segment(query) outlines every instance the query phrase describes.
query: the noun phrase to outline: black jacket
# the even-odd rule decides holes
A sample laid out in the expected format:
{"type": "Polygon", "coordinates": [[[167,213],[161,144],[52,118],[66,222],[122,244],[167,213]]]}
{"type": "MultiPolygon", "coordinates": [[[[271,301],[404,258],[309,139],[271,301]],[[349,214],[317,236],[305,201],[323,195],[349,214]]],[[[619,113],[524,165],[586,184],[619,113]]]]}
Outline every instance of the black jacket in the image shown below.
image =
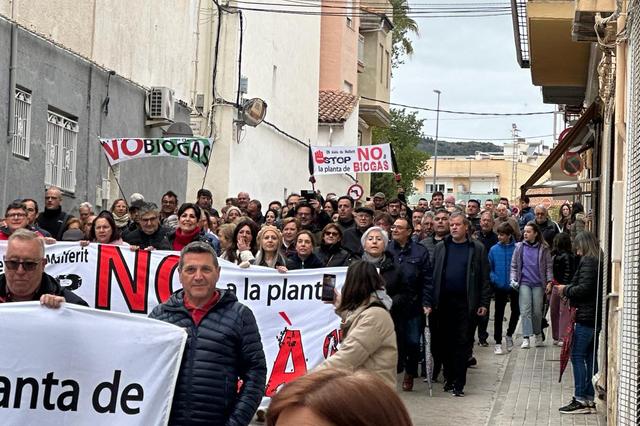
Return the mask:
{"type": "Polygon", "coordinates": [[[66,223],[72,216],[58,208],[59,209],[46,209],[41,213],[39,215],[37,219],[37,225],[51,234],[51,236],[57,240],[61,240],[62,234],[64,230],[66,223]]]}
{"type": "MultiPolygon", "coordinates": [[[[486,251],[483,244],[473,239],[466,241],[471,248],[466,267],[466,284],[468,305],[470,314],[473,316],[479,307],[483,307],[488,308],[491,300],[491,291],[489,274],[490,268],[486,251]]],[[[425,306],[437,307],[439,302],[442,284],[443,284],[447,257],[448,244],[452,241],[452,237],[448,236],[443,243],[436,245],[434,255],[433,282],[433,298],[425,306]]]]}
{"type": "Polygon", "coordinates": [[[423,304],[430,299],[432,292],[432,268],[427,249],[423,246],[410,240],[406,244],[403,248],[395,241],[390,242],[387,250],[391,255],[395,265],[401,277],[402,287],[396,290],[392,290],[392,294],[402,294],[402,302],[406,310],[406,316],[411,317],[422,314],[422,306],[431,306],[423,304]]]}
{"type": "Polygon", "coordinates": [[[343,248],[355,255],[360,256],[362,255],[364,251],[362,246],[361,239],[363,235],[367,228],[363,230],[356,226],[347,229],[343,232],[342,243],[343,248]]]}
{"type": "Polygon", "coordinates": [[[322,243],[313,252],[325,267],[331,267],[348,266],[352,259],[352,255],[348,251],[344,250],[340,244],[329,245],[322,243]]]}
{"type": "Polygon", "coordinates": [[[407,308],[411,306],[412,302],[412,294],[407,286],[403,286],[403,281],[399,269],[393,262],[393,256],[390,252],[386,252],[384,262],[374,265],[380,269],[380,274],[383,278],[385,282],[385,288],[388,296],[392,299],[393,303],[390,311],[393,318],[407,317],[410,312],[407,308]]]}
{"type": "Polygon", "coordinates": [[[475,238],[484,245],[487,255],[492,246],[498,243],[498,237],[496,233],[492,230],[486,234],[481,230],[478,230],[474,235],[475,238]]]}
{"type": "Polygon", "coordinates": [[[583,256],[579,262],[571,283],[564,290],[564,294],[569,300],[571,306],[576,308],[576,322],[591,327],[600,326],[601,308],[601,301],[598,297],[599,278],[598,273],[598,258],[588,256],[583,256]],[[596,308],[598,311],[598,315],[596,319],[596,308]]]}
{"type": "Polygon", "coordinates": [[[324,267],[324,266],[320,259],[312,252],[307,259],[303,261],[298,255],[297,253],[293,253],[292,255],[287,258],[287,264],[286,266],[288,270],[309,269],[313,269],[320,268],[324,267]]]}
{"type": "Polygon", "coordinates": [[[553,220],[547,219],[546,223],[541,224],[537,224],[539,227],[542,235],[544,239],[550,247],[553,247],[553,240],[558,233],[559,233],[559,229],[557,225],[553,220]]]}
{"type": "Polygon", "coordinates": [[[172,243],[170,243],[167,236],[168,234],[166,230],[160,226],[155,233],[149,235],[145,233],[140,229],[137,229],[126,234],[123,240],[131,245],[138,246],[141,250],[151,246],[158,250],[172,250],[172,243]]]}
{"type": "MultiPolygon", "coordinates": [[[[50,294],[64,297],[66,302],[84,306],[88,306],[87,302],[69,290],[62,287],[54,277],[43,272],[40,287],[34,294],[32,300],[39,300],[43,294],[50,294]]],[[[7,288],[6,275],[2,274],[0,277],[0,299],[7,299],[7,288]]]]}
{"type": "Polygon", "coordinates": [[[562,252],[555,255],[553,259],[553,276],[556,281],[561,284],[567,285],[571,283],[575,270],[575,257],[573,253],[567,252],[562,252]]]}
{"type": "Polygon", "coordinates": [[[205,316],[197,327],[184,304],[184,289],[174,293],[167,302],[154,308],[149,317],[173,324],[186,329],[188,336],[175,389],[169,424],[178,426],[199,425],[248,425],[264,395],[267,369],[260,335],[252,310],[239,302],[233,292],[221,290],[220,300],[205,316]],[[241,390],[237,392],[238,378],[243,381],[241,390]]]}

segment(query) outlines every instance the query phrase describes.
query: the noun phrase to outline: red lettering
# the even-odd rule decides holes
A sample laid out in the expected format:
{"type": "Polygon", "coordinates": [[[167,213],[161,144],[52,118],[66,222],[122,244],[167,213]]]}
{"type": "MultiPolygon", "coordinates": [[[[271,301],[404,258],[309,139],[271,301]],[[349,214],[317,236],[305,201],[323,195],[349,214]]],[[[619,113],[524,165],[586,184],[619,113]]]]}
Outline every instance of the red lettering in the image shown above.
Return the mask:
{"type": "Polygon", "coordinates": [[[383,152],[381,148],[376,146],[370,148],[370,153],[373,160],[379,160],[381,157],[382,159],[383,152]]]}
{"type": "Polygon", "coordinates": [[[171,255],[162,259],[157,268],[155,280],[156,284],[156,295],[159,303],[163,303],[169,298],[173,291],[172,286],[174,273],[179,263],[179,256],[175,255],[171,255]]]}
{"type": "Polygon", "coordinates": [[[354,162],[353,165],[353,172],[360,172],[361,170],[360,164],[362,164],[358,162],[354,162]]]}
{"type": "Polygon", "coordinates": [[[358,161],[369,160],[369,150],[365,147],[358,147],[357,150],[358,161]]]}
{"type": "Polygon", "coordinates": [[[134,156],[136,155],[143,149],[144,143],[142,139],[123,139],[121,145],[121,149],[124,154],[130,156],[134,156]],[[132,141],[136,144],[133,150],[129,150],[129,142],[132,141]]]}
{"type": "Polygon", "coordinates": [[[114,276],[131,313],[147,314],[147,299],[150,263],[150,252],[143,250],[136,251],[134,267],[135,279],[131,274],[123,258],[119,247],[111,245],[98,245],[98,258],[96,284],[96,298],[95,305],[96,309],[110,310],[112,286],[112,280],[114,276]]]}
{"type": "Polygon", "coordinates": [[[338,350],[338,345],[342,339],[342,330],[334,329],[326,336],[323,345],[323,354],[325,359],[335,354],[338,350]]]}
{"type": "Polygon", "coordinates": [[[119,154],[117,140],[115,139],[111,139],[113,140],[105,141],[101,141],[102,147],[106,154],[113,160],[118,160],[119,158],[119,154]]]}
{"type": "Polygon", "coordinates": [[[270,377],[267,384],[265,395],[269,397],[273,396],[281,386],[292,381],[301,376],[305,375],[307,371],[306,361],[302,344],[301,335],[299,330],[290,330],[285,328],[282,336],[280,340],[280,348],[272,369],[270,377]],[[293,366],[293,371],[286,371],[287,364],[290,358],[293,366]]]}

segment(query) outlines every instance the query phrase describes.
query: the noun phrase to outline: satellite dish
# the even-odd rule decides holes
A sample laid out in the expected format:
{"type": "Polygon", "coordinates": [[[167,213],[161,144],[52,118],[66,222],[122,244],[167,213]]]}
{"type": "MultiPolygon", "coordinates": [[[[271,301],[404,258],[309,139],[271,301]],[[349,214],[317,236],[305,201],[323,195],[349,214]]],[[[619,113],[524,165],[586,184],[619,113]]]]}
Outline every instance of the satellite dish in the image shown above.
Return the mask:
{"type": "Polygon", "coordinates": [[[186,123],[182,122],[173,122],[164,132],[164,137],[185,137],[189,138],[193,137],[193,131],[190,125],[186,123]]]}
{"type": "Polygon", "coordinates": [[[246,124],[250,126],[254,127],[261,123],[264,119],[266,115],[267,109],[267,105],[265,101],[259,98],[254,98],[248,100],[244,102],[242,106],[241,113],[242,121],[246,124]]]}

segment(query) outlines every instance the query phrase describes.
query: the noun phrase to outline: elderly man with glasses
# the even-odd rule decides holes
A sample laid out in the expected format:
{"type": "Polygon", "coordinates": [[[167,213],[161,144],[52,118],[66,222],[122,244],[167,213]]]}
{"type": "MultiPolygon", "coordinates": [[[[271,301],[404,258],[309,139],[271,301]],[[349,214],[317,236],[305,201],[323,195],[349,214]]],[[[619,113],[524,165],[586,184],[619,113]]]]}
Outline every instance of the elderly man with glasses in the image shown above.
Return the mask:
{"type": "Polygon", "coordinates": [[[47,261],[44,255],[44,240],[34,232],[24,229],[17,229],[9,238],[6,252],[1,263],[4,274],[0,275],[0,303],[38,300],[45,306],[56,308],[65,302],[88,306],[84,300],[65,288],[62,288],[56,279],[43,271],[47,261]]]}
{"type": "Polygon", "coordinates": [[[124,240],[133,247],[144,250],[173,250],[172,246],[167,237],[168,234],[165,228],[160,226],[160,213],[156,204],[152,203],[143,203],[138,212],[138,217],[137,221],[138,225],[137,229],[126,234],[124,240]]]}

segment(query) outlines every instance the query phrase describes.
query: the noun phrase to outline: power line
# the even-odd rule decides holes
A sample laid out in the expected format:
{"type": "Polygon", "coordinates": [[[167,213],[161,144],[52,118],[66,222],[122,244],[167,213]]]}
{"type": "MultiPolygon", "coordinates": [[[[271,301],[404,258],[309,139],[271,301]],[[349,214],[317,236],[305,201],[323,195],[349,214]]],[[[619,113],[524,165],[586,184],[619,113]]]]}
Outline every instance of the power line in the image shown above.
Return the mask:
{"type": "MultiPolygon", "coordinates": [[[[442,113],[463,115],[486,116],[532,116],[553,114],[555,111],[541,112],[510,113],[477,112],[456,111],[440,109],[439,110],[442,113]]],[[[381,100],[364,96],[359,96],[363,99],[375,102],[377,102],[389,105],[418,110],[433,112],[439,112],[438,109],[425,107],[409,105],[381,100]]]]}
{"type": "MultiPolygon", "coordinates": [[[[513,141],[513,138],[482,138],[478,137],[474,138],[466,138],[447,136],[442,136],[438,136],[439,141],[443,141],[445,139],[453,139],[463,141],[475,141],[479,142],[486,141],[513,141]]],[[[554,136],[551,134],[543,135],[529,136],[524,139],[533,139],[544,138],[554,136]]],[[[433,139],[436,136],[424,134],[421,136],[433,139]]]]}

